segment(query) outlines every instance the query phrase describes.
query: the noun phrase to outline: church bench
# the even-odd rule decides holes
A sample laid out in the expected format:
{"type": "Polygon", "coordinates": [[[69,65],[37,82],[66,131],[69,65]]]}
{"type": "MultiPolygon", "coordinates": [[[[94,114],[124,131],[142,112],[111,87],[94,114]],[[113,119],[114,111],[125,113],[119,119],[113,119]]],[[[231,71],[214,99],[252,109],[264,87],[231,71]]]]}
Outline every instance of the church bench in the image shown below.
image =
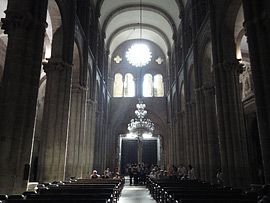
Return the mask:
{"type": "Polygon", "coordinates": [[[114,188],[97,188],[79,187],[56,187],[46,190],[42,190],[41,189],[40,194],[90,194],[109,193],[114,194],[114,188]]]}
{"type": "MultiPolygon", "coordinates": [[[[116,195],[117,199],[118,199],[120,195],[125,183],[125,179],[123,178],[119,178],[121,179],[79,179],[76,181],[66,184],[67,185],[96,185],[97,187],[101,186],[102,187],[101,185],[115,185],[116,195]]],[[[105,187],[107,186],[103,186],[105,187]]]]}
{"type": "MultiPolygon", "coordinates": [[[[7,203],[48,203],[46,202],[55,203],[78,203],[78,201],[78,200],[61,199],[57,200],[53,199],[35,200],[31,200],[33,199],[29,200],[8,200],[7,203]]],[[[83,200],[79,200],[80,203],[111,203],[111,201],[106,199],[93,199],[89,200],[81,199],[83,200]]]]}
{"type": "Polygon", "coordinates": [[[179,202],[177,203],[256,203],[259,202],[255,200],[239,199],[210,199],[212,200],[206,199],[182,199],[177,201],[179,202]]]}
{"type": "Polygon", "coordinates": [[[193,189],[195,188],[184,188],[178,189],[174,188],[172,189],[163,189],[157,197],[158,199],[165,200],[170,196],[175,199],[180,199],[185,198],[189,199],[196,198],[200,199],[198,198],[205,199],[203,198],[210,199],[216,198],[221,199],[226,199],[230,198],[233,199],[235,198],[242,199],[245,197],[237,190],[226,190],[218,188],[208,188],[204,189],[200,188],[193,189]]]}
{"type": "Polygon", "coordinates": [[[95,199],[111,199],[113,198],[112,194],[108,193],[103,193],[101,194],[81,194],[63,195],[29,195],[25,198],[27,199],[30,200],[35,200],[40,199],[38,200],[47,199],[56,199],[54,200],[61,199],[68,199],[73,200],[73,199],[77,200],[86,199],[84,200],[90,199],[88,200],[95,199]]]}
{"type": "Polygon", "coordinates": [[[116,188],[111,186],[105,187],[102,185],[101,187],[97,186],[90,185],[60,185],[62,186],[50,188],[46,190],[40,190],[39,193],[41,195],[92,195],[99,196],[108,195],[106,194],[112,195],[111,201],[115,200],[114,199],[118,200],[119,196],[119,191],[115,189],[116,188]]]}

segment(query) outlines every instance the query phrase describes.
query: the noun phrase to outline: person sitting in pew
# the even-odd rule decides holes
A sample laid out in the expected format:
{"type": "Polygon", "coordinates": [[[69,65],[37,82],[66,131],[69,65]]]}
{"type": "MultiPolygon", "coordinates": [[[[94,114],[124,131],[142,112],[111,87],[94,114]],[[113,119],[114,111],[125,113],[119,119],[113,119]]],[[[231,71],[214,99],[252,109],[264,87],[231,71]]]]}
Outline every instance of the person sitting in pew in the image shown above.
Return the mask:
{"type": "Polygon", "coordinates": [[[119,173],[116,173],[115,177],[112,178],[114,179],[120,179],[119,173]]]}
{"type": "Polygon", "coordinates": [[[107,173],[107,170],[105,170],[103,175],[100,177],[103,179],[108,179],[109,177],[107,173]]]}
{"type": "Polygon", "coordinates": [[[93,173],[90,177],[90,179],[96,179],[100,178],[100,175],[98,175],[96,170],[93,170],[93,173]]]}

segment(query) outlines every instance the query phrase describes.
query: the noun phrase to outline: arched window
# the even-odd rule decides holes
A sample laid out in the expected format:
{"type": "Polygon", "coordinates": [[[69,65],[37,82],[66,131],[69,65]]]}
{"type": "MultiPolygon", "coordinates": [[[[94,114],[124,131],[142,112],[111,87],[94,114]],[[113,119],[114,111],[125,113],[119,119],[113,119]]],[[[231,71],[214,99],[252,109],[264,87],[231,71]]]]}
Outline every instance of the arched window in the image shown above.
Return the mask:
{"type": "Polygon", "coordinates": [[[124,78],[124,82],[122,74],[118,73],[116,75],[115,73],[114,85],[114,89],[113,96],[116,97],[134,97],[135,95],[135,87],[134,78],[132,74],[131,73],[127,73],[124,78]]]}
{"type": "Polygon", "coordinates": [[[146,74],[144,75],[143,86],[143,96],[146,97],[153,97],[153,86],[152,75],[150,74],[146,74]]]}
{"type": "Polygon", "coordinates": [[[154,96],[157,97],[163,97],[164,95],[164,87],[163,78],[161,74],[158,74],[154,76],[154,96]]]}
{"type": "Polygon", "coordinates": [[[124,87],[124,97],[134,97],[135,95],[135,89],[134,78],[132,74],[131,73],[127,73],[125,76],[124,87]]]}
{"type": "Polygon", "coordinates": [[[122,75],[120,73],[116,73],[118,74],[115,74],[114,85],[114,91],[113,96],[116,97],[122,97],[123,95],[123,84],[122,75]]]}

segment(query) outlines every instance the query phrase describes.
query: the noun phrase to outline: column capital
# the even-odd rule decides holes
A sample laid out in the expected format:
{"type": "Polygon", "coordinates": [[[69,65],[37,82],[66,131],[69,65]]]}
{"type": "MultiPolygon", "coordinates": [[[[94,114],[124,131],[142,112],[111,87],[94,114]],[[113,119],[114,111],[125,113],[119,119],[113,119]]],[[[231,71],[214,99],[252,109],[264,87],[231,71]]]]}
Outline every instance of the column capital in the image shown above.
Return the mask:
{"type": "Polygon", "coordinates": [[[213,67],[216,71],[216,69],[220,69],[227,72],[234,71],[235,71],[239,74],[241,74],[243,71],[243,66],[240,62],[239,64],[239,60],[235,59],[237,60],[232,61],[228,61],[224,60],[224,61],[213,65],[213,67]]]}
{"type": "Polygon", "coordinates": [[[65,69],[69,69],[68,68],[72,69],[73,65],[71,64],[66,63],[62,61],[62,59],[51,58],[49,61],[50,62],[44,62],[43,64],[43,68],[46,74],[47,74],[53,71],[57,71],[61,72],[65,69]]]}
{"type": "Polygon", "coordinates": [[[87,91],[88,89],[88,87],[87,86],[83,86],[77,83],[78,84],[72,84],[72,92],[76,93],[80,93],[82,91],[87,91]]]}
{"type": "Polygon", "coordinates": [[[2,29],[6,31],[3,32],[6,34],[12,34],[14,31],[14,29],[19,28],[26,30],[27,30],[31,27],[35,27],[39,26],[44,28],[44,32],[45,32],[45,28],[49,25],[45,22],[39,22],[38,20],[34,19],[30,13],[26,12],[27,13],[15,11],[5,11],[6,15],[6,18],[2,18],[1,20],[3,24],[2,25],[2,29]]]}
{"type": "Polygon", "coordinates": [[[98,103],[96,101],[91,99],[87,99],[87,105],[90,105],[88,106],[98,103]]]}
{"type": "Polygon", "coordinates": [[[214,92],[215,91],[215,87],[212,85],[205,85],[201,87],[203,88],[202,89],[204,93],[206,92],[211,93],[209,92],[214,92]]]}

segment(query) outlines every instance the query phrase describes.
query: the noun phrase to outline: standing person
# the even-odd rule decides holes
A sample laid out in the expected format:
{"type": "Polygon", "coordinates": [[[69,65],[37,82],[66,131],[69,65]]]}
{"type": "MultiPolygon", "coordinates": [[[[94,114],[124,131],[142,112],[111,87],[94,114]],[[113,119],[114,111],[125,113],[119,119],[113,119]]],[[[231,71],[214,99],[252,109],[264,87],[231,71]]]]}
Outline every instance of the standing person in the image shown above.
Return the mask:
{"type": "Polygon", "coordinates": [[[189,164],[188,168],[189,166],[188,177],[190,180],[195,180],[196,179],[195,174],[194,168],[190,165],[189,164]]]}
{"type": "Polygon", "coordinates": [[[132,185],[133,173],[133,165],[129,165],[129,169],[128,169],[130,180],[130,185],[132,185]]]}
{"type": "Polygon", "coordinates": [[[217,169],[217,175],[216,176],[217,180],[217,184],[222,187],[223,185],[223,181],[224,183],[223,179],[223,175],[220,169],[217,169]]]}
{"type": "Polygon", "coordinates": [[[138,174],[139,176],[138,171],[138,167],[136,164],[133,168],[134,184],[134,185],[138,185],[138,174]]]}
{"type": "Polygon", "coordinates": [[[93,170],[93,173],[90,177],[90,179],[97,179],[101,176],[99,175],[98,175],[96,170],[93,170]]]}
{"type": "Polygon", "coordinates": [[[180,179],[185,175],[187,174],[187,171],[183,164],[180,164],[180,166],[178,170],[178,178],[180,179]]]}

